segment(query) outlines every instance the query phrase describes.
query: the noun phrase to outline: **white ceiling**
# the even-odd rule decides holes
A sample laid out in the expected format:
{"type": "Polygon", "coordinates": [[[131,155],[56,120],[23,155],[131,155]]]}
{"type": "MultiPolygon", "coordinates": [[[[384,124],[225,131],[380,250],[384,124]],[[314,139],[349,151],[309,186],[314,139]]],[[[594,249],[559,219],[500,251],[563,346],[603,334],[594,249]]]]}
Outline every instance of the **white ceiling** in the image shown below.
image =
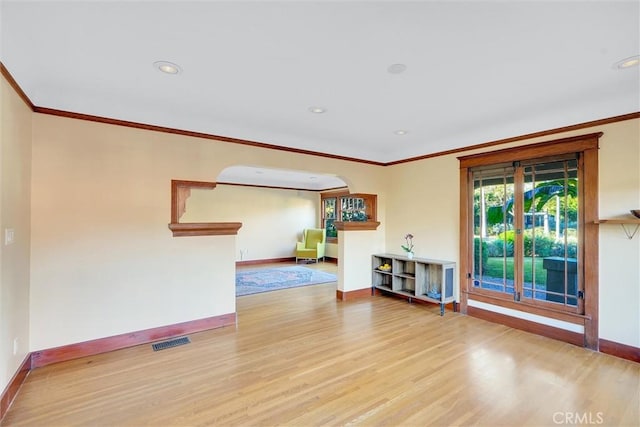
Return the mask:
{"type": "Polygon", "coordinates": [[[35,106],[200,132],[384,163],[540,131],[640,111],[640,66],[619,71],[612,64],[640,53],[640,9],[638,1],[360,1],[255,1],[103,1],[1,1],[0,59],[35,106]],[[177,75],[164,75],[151,65],[160,60],[178,63],[184,71],[177,75]],[[398,63],[407,65],[404,73],[391,74],[387,67],[398,63]],[[311,106],[325,107],[325,114],[310,113],[311,106]]]}
{"type": "Polygon", "coordinates": [[[348,186],[341,178],[334,175],[315,173],[302,172],[302,171],[268,168],[246,165],[236,165],[224,169],[217,177],[216,182],[221,183],[229,183],[253,186],[262,186],[277,187],[287,189],[302,189],[315,191],[332,190],[341,189],[348,186]]]}

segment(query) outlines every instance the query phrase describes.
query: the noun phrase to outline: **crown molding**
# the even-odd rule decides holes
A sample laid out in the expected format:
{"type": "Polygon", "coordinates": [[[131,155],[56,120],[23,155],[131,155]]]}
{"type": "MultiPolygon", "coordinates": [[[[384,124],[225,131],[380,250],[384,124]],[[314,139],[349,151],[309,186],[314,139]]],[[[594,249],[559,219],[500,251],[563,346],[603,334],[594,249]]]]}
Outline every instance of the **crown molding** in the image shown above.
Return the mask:
{"type": "Polygon", "coordinates": [[[383,165],[389,166],[416,161],[447,155],[456,154],[478,149],[488,148],[513,142],[522,141],[535,138],[553,135],[607,124],[640,118],[640,112],[630,113],[581,123],[522,135],[512,137],[483,143],[450,150],[443,151],[386,163],[383,165]]]}
{"type": "Polygon", "coordinates": [[[488,148],[509,143],[547,136],[618,122],[640,118],[640,111],[576,124],[487,142],[423,155],[390,162],[380,162],[357,158],[337,155],[309,150],[299,149],[237,138],[173,128],[110,118],[38,106],[34,105],[26,94],[20,87],[5,66],[0,61],[0,72],[32,111],[37,113],[88,121],[172,134],[251,146],[259,148],[270,149],[306,155],[315,156],[379,166],[390,166],[418,161],[426,159],[465,152],[478,149],[488,148]]]}
{"type": "Polygon", "coordinates": [[[18,95],[23,101],[32,111],[36,108],[32,102],[13,77],[9,71],[1,61],[0,64],[0,73],[7,81],[11,87],[15,90],[18,95]]]}
{"type": "Polygon", "coordinates": [[[340,160],[383,166],[384,163],[362,159],[308,150],[282,146],[260,142],[230,137],[186,130],[122,120],[67,111],[43,107],[35,106],[33,110],[37,113],[82,120],[146,130],[192,137],[222,142],[226,142],[266,149],[270,149],[313,156],[323,157],[340,160]]]}

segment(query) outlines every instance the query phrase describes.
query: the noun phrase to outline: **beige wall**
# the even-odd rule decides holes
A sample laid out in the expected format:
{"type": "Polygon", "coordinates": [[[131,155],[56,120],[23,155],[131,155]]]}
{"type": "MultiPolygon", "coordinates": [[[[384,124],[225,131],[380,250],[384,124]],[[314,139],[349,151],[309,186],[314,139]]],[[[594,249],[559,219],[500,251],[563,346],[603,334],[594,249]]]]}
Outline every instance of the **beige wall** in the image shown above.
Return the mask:
{"type": "MultiPolygon", "coordinates": [[[[471,154],[477,150],[397,165],[389,168],[389,182],[391,190],[388,194],[386,242],[388,252],[400,253],[404,235],[409,232],[415,235],[416,255],[429,258],[453,260],[459,264],[459,167],[457,156],[471,154]]],[[[619,225],[600,225],[600,313],[599,322],[601,338],[633,346],[640,347],[640,233],[632,240],[627,239],[619,225]]],[[[629,217],[629,210],[640,208],[640,119],[595,127],[496,147],[503,148],[562,138],[568,136],[600,132],[605,133],[600,140],[599,161],[599,196],[600,218],[629,217]]]]}
{"type": "Polygon", "coordinates": [[[302,241],[302,230],[306,228],[314,228],[319,226],[319,207],[320,197],[319,192],[223,185],[218,185],[214,190],[192,190],[186,205],[186,211],[179,221],[184,222],[218,222],[239,221],[243,224],[238,233],[236,244],[236,260],[257,260],[295,256],[296,241],[302,241]]]}
{"type": "Polygon", "coordinates": [[[337,260],[339,259],[339,249],[338,244],[332,243],[327,243],[325,247],[325,255],[328,257],[333,258],[337,260]]]}
{"type": "MultiPolygon", "coordinates": [[[[600,279],[600,337],[616,342],[640,347],[640,231],[629,241],[619,224],[599,225],[600,235],[600,279]]],[[[640,120],[602,127],[605,133],[600,144],[599,206],[601,218],[626,217],[630,209],[640,209],[640,120]]]]}
{"type": "MultiPolygon", "coordinates": [[[[454,154],[386,168],[325,158],[179,136],[31,113],[2,78],[1,180],[2,196],[0,211],[0,227],[16,229],[16,244],[0,247],[0,389],[6,385],[27,352],[195,319],[235,312],[234,262],[245,245],[250,259],[279,256],[269,248],[244,242],[245,235],[223,236],[172,238],[168,229],[171,179],[214,181],[221,169],[238,164],[299,169],[341,176],[353,192],[378,193],[378,218],[382,223],[378,231],[353,235],[340,257],[358,256],[363,268],[371,266],[360,254],[386,251],[400,253],[405,233],[415,234],[416,256],[458,261],[458,162],[454,154]],[[18,352],[13,356],[13,338],[18,338],[18,352]]],[[[600,225],[600,337],[640,347],[640,235],[628,240],[618,225],[600,225]]],[[[531,139],[529,143],[598,131],[604,132],[600,153],[600,217],[624,216],[630,208],[640,208],[640,119],[545,138],[531,139]]],[[[346,291],[368,285],[351,283],[352,274],[359,281],[370,274],[344,270],[346,291]]],[[[304,212],[311,209],[307,195],[290,199],[304,212]]]]}
{"type": "MultiPolygon", "coordinates": [[[[288,168],[295,163],[296,169],[340,175],[356,192],[374,192],[383,186],[380,167],[344,161],[160,133],[39,114],[34,114],[32,200],[31,351],[143,329],[235,312],[235,287],[234,264],[242,245],[248,246],[250,258],[277,257],[279,253],[267,254],[265,246],[252,246],[259,235],[252,235],[251,224],[237,236],[225,237],[214,236],[173,238],[167,227],[170,217],[170,179],[214,181],[221,170],[236,163],[268,167],[288,168]]],[[[288,200],[305,211],[312,209],[307,196],[288,200]]],[[[241,221],[242,217],[225,212],[225,219],[241,221]]],[[[253,189],[226,196],[240,197],[253,189]]],[[[265,193],[259,193],[262,201],[271,200],[265,193]]],[[[260,228],[272,222],[268,219],[255,227],[260,228]]],[[[229,191],[215,189],[212,194],[224,194],[229,191]]]]}
{"type": "Polygon", "coordinates": [[[372,266],[371,255],[377,253],[384,253],[384,236],[376,231],[368,230],[361,231],[338,231],[339,247],[338,259],[347,261],[339,264],[338,279],[338,288],[342,291],[347,292],[371,287],[371,270],[372,266]]]}
{"type": "Polygon", "coordinates": [[[0,210],[0,392],[4,389],[26,356],[29,350],[29,309],[30,227],[30,210],[32,115],[31,111],[10,87],[4,78],[0,78],[0,187],[1,191],[0,210]],[[15,242],[5,246],[4,235],[6,228],[14,230],[15,242]],[[14,354],[14,342],[18,345],[14,354]]]}

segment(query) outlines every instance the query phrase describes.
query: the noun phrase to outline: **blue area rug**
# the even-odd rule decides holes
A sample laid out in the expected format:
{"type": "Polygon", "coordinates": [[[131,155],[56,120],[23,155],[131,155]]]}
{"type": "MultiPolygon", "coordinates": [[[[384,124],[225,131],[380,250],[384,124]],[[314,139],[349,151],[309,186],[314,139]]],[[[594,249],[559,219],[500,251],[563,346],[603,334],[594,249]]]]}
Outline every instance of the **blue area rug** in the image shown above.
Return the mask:
{"type": "Polygon", "coordinates": [[[269,268],[265,268],[253,270],[244,270],[236,272],[236,296],[240,296],[282,289],[305,286],[336,281],[337,277],[333,274],[303,267],[291,266],[289,267],[269,268]]]}

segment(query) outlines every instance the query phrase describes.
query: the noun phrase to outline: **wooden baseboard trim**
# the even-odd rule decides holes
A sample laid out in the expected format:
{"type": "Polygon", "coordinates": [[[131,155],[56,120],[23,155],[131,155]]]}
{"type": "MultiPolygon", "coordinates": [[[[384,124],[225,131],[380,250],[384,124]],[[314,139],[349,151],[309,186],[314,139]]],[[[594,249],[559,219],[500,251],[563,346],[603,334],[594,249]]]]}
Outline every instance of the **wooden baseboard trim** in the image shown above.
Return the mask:
{"type": "Polygon", "coordinates": [[[256,260],[236,261],[236,266],[243,266],[256,265],[261,264],[276,263],[295,262],[295,257],[282,257],[280,258],[262,259],[256,260]]]}
{"type": "Polygon", "coordinates": [[[31,369],[55,363],[103,353],[183,335],[228,326],[236,325],[236,312],[222,315],[155,328],[134,332],[73,344],[33,352],[31,356],[31,369]]]}
{"type": "Polygon", "coordinates": [[[371,288],[358,289],[360,290],[348,291],[347,292],[340,290],[336,290],[336,299],[343,301],[358,299],[372,296],[371,288]]]}
{"type": "Polygon", "coordinates": [[[517,329],[555,339],[576,345],[582,347],[585,345],[583,334],[578,333],[518,318],[486,310],[471,306],[467,306],[467,315],[511,327],[517,329]]]}
{"type": "MultiPolygon", "coordinates": [[[[258,265],[262,264],[277,263],[286,263],[295,262],[295,257],[283,257],[279,258],[263,259],[256,260],[236,261],[236,267],[241,266],[258,265]]],[[[336,264],[339,262],[336,258],[325,257],[325,262],[336,264]]],[[[299,264],[304,266],[304,263],[299,264]]]]}
{"type": "Polygon", "coordinates": [[[3,419],[20,388],[31,368],[31,354],[28,354],[1,394],[0,395],[0,421],[3,419]]]}
{"type": "Polygon", "coordinates": [[[636,362],[640,363],[640,348],[635,347],[603,339],[599,339],[599,351],[604,353],[625,359],[636,362]]]}

